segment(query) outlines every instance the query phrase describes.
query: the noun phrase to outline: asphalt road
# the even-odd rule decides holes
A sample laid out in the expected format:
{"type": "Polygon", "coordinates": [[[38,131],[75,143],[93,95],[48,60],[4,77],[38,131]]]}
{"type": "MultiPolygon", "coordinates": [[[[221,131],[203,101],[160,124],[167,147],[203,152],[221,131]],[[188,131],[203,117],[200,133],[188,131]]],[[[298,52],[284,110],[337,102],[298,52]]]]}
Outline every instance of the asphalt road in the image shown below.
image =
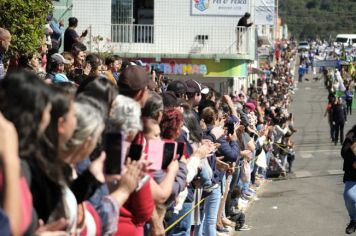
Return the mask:
{"type": "MultiPolygon", "coordinates": [[[[323,116],[326,104],[327,93],[321,82],[305,81],[298,85],[291,111],[293,112],[295,119],[295,128],[299,131],[293,136],[296,143],[296,157],[294,169],[294,174],[283,180],[275,180],[264,185],[259,195],[260,200],[253,202],[246,213],[246,223],[253,228],[249,231],[240,232],[233,235],[260,236],[334,236],[345,235],[345,229],[349,219],[343,202],[342,161],[340,154],[341,145],[335,146],[331,143],[327,121],[323,116]]],[[[349,117],[345,129],[345,134],[356,122],[356,110],[353,115],[349,117]]]]}

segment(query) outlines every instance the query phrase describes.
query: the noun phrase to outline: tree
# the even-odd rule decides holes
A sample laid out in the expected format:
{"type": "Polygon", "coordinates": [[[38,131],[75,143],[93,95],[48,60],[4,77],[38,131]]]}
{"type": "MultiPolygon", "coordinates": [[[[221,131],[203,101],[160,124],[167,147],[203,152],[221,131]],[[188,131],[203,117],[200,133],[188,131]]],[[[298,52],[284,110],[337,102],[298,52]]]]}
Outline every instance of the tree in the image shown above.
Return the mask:
{"type": "Polygon", "coordinates": [[[310,1],[306,3],[306,8],[310,9],[315,8],[316,8],[317,4],[316,1],[310,1]]]}
{"type": "Polygon", "coordinates": [[[37,51],[41,45],[44,39],[44,26],[48,15],[52,10],[52,2],[49,0],[0,0],[0,26],[9,30],[12,36],[11,46],[7,55],[14,56],[18,53],[21,54],[31,54],[37,51]]]}

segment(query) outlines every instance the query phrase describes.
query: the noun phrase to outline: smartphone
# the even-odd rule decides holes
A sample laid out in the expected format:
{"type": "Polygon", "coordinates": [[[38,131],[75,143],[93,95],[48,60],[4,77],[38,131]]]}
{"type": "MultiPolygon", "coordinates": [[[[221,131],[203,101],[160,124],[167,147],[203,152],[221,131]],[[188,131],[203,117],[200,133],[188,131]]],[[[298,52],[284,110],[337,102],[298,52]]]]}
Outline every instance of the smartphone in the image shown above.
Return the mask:
{"type": "Polygon", "coordinates": [[[140,160],[142,153],[143,150],[143,146],[138,144],[131,144],[127,157],[131,158],[131,160],[136,161],[140,160]]]}
{"type": "Polygon", "coordinates": [[[178,157],[178,160],[180,160],[183,156],[185,154],[186,144],[183,142],[177,142],[177,151],[176,153],[178,157]]]}
{"type": "Polygon", "coordinates": [[[164,144],[163,152],[162,165],[162,169],[165,170],[166,170],[170,163],[175,159],[177,150],[177,143],[175,142],[166,141],[164,144]]]}
{"type": "Polygon", "coordinates": [[[233,135],[235,131],[235,124],[231,122],[230,121],[227,125],[228,133],[229,134],[233,135]]]}
{"type": "Polygon", "coordinates": [[[157,140],[151,139],[153,140],[149,140],[148,145],[147,161],[148,161],[152,163],[149,167],[150,170],[160,170],[162,166],[163,153],[164,143],[162,140],[157,140]]]}
{"type": "Polygon", "coordinates": [[[118,132],[110,132],[105,134],[104,141],[104,149],[106,153],[106,158],[104,164],[104,172],[107,174],[119,174],[121,173],[122,165],[122,149],[123,137],[122,133],[118,132]]]}

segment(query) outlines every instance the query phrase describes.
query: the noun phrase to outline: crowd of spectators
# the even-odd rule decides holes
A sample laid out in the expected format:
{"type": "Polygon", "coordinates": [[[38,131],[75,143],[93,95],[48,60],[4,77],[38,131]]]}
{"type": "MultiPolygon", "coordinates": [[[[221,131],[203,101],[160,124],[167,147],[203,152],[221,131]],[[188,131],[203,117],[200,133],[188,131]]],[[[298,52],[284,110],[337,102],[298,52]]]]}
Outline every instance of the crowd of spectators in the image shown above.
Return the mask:
{"type": "MultiPolygon", "coordinates": [[[[252,83],[246,91],[242,90],[234,95],[224,95],[192,79],[179,79],[172,82],[158,71],[149,72],[137,62],[128,62],[113,54],[104,59],[95,54],[87,53],[82,39],[86,36],[87,30],[79,36],[75,31],[78,21],[74,18],[69,18],[69,27],[64,34],[64,53],[58,53],[63,31],[63,22],[56,23],[49,17],[48,43],[51,47],[47,54],[48,60],[37,61],[45,55],[20,55],[18,64],[9,66],[6,73],[2,62],[0,69],[0,145],[2,188],[2,207],[0,211],[0,235],[47,235],[54,232],[66,235],[186,235],[214,235],[228,233],[231,227],[235,230],[247,230],[251,229],[245,222],[244,210],[250,201],[257,197],[256,191],[270,174],[285,175],[291,171],[294,158],[294,146],[291,136],[296,131],[293,126],[293,115],[289,112],[294,86],[292,63],[295,57],[295,51],[289,44],[282,48],[276,65],[265,67],[266,76],[252,83]],[[184,147],[180,153],[174,149],[172,156],[160,152],[159,145],[184,147]]],[[[11,41],[11,35],[4,29],[0,29],[1,56],[5,53],[11,41]]]]}

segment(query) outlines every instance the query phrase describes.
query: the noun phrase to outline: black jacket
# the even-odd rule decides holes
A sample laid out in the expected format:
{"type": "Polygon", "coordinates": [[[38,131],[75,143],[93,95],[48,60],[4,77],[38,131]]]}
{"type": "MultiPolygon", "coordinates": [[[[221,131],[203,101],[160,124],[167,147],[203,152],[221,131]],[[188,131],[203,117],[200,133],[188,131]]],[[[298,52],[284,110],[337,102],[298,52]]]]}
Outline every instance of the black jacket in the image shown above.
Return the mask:
{"type": "Polygon", "coordinates": [[[343,105],[341,104],[337,104],[332,107],[331,116],[333,122],[338,123],[343,123],[347,120],[346,117],[346,111],[343,105]]]}
{"type": "Polygon", "coordinates": [[[248,19],[248,18],[244,16],[245,17],[240,18],[240,19],[237,26],[249,27],[253,24],[251,23],[247,23],[248,19]]]}
{"type": "Polygon", "coordinates": [[[343,182],[350,181],[356,181],[356,170],[353,166],[353,164],[356,160],[356,156],[352,151],[350,147],[351,147],[352,143],[356,142],[356,130],[352,130],[347,134],[341,150],[341,155],[344,159],[343,169],[345,173],[344,174],[343,182]]]}

